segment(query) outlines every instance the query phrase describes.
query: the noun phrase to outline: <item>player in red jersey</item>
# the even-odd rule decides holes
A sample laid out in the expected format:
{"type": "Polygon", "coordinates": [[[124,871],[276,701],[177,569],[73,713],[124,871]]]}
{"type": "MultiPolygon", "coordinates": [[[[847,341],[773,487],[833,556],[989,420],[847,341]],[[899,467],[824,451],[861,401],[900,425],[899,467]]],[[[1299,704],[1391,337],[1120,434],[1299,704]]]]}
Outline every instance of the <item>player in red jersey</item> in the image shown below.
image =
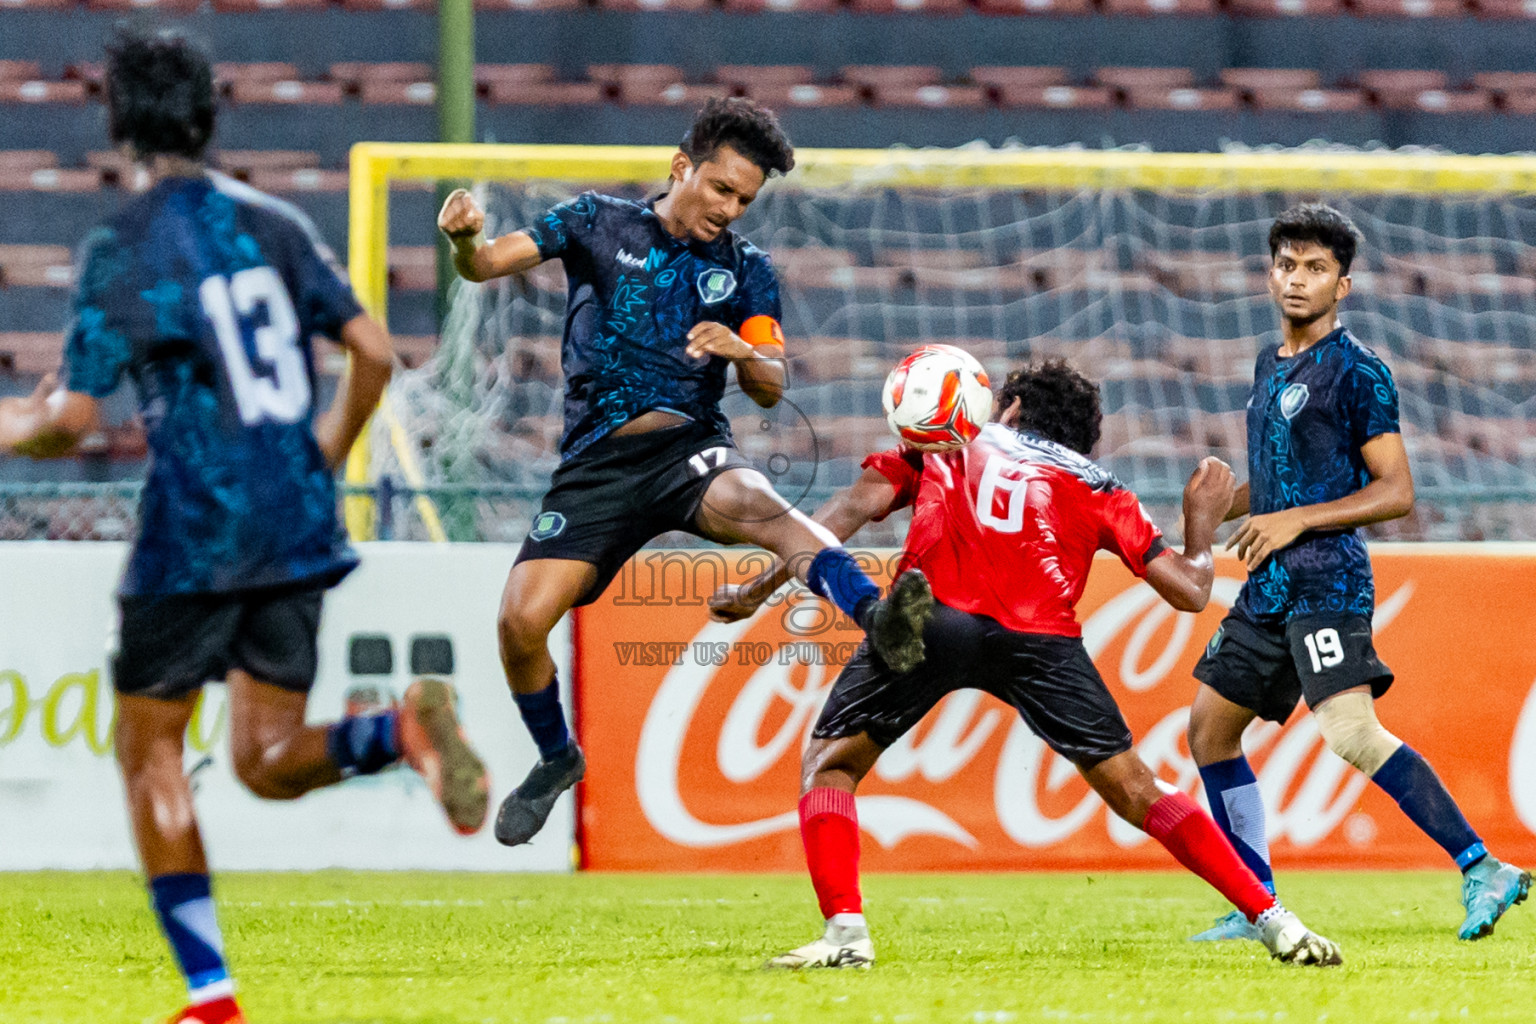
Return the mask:
{"type": "MultiPolygon", "coordinates": [[[[1083,646],[1075,611],[1097,550],[1110,550],[1175,608],[1196,612],[1207,604],[1214,575],[1211,545],[1236,489],[1231,469],[1213,457],[1201,462],[1183,493],[1186,534],[1183,554],[1168,548],[1135,495],[1086,457],[1099,438],[1101,417],[1097,387],[1059,360],[1010,373],[999,394],[1000,415],[970,446],[951,452],[884,451],[867,457],[862,478],[817,510],[816,518],[844,540],[865,524],[910,504],[914,511],[900,566],[928,575],[936,603],[924,637],[928,658],[912,672],[896,674],[860,648],[833,686],[802,760],[801,831],[812,881],[827,925],[823,937],[769,961],[775,967],[868,967],[874,958],[858,885],[859,836],[853,792],[884,750],[915,725],[944,696],[959,688],[979,688],[1011,704],[1040,738],[1073,763],[1115,813],[1161,842],[1179,862],[1210,883],[1257,925],[1272,956],[1292,962],[1325,966],[1342,962],[1336,944],[1313,933],[1263,886],[1210,817],[1185,795],[1158,781],[1133,748],[1131,732],[1083,646]]],[[[720,588],[710,602],[714,617],[729,622],[751,614],[789,575],[779,566],[744,585],[720,588]]]]}

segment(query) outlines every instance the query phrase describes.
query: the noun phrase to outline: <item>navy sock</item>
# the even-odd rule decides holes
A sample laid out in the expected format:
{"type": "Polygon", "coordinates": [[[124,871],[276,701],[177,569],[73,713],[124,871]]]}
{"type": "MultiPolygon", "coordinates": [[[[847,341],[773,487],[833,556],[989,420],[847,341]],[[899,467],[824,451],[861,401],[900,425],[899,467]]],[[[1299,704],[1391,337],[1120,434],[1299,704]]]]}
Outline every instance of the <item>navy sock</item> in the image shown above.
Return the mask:
{"type": "Polygon", "coordinates": [[[812,592],[831,601],[848,616],[861,624],[858,612],[869,609],[865,602],[872,598],[879,599],[879,589],[870,577],[860,568],[846,549],[839,547],[824,548],[814,557],[807,571],[807,585],[812,592]]]}
{"type": "Polygon", "coordinates": [[[165,874],[149,880],[152,903],[162,931],[171,947],[186,982],[191,1003],[195,1005],[230,995],[233,990],[223,955],[223,940],[217,923],[208,874],[165,874]]]}
{"type": "Polygon", "coordinates": [[[1420,755],[1404,744],[1372,775],[1372,781],[1395,800],[1410,820],[1447,852],[1464,872],[1487,856],[1486,849],[1433,769],[1420,755]]]}
{"type": "Polygon", "coordinates": [[[569,750],[570,740],[561,705],[557,680],[553,680],[546,688],[531,694],[514,694],[514,699],[523,720],[539,749],[542,761],[551,761],[569,750]]]}
{"type": "Polygon", "coordinates": [[[1264,809],[1256,778],[1246,758],[1241,757],[1200,767],[1199,771],[1204,783],[1213,818],[1228,838],[1244,863],[1273,894],[1275,889],[1268,851],[1264,809]]]}
{"type": "Polygon", "coordinates": [[[401,756],[397,741],[397,711],[391,711],[346,717],[330,726],[327,732],[326,743],[328,757],[340,770],[344,778],[375,773],[395,763],[401,756]]]}

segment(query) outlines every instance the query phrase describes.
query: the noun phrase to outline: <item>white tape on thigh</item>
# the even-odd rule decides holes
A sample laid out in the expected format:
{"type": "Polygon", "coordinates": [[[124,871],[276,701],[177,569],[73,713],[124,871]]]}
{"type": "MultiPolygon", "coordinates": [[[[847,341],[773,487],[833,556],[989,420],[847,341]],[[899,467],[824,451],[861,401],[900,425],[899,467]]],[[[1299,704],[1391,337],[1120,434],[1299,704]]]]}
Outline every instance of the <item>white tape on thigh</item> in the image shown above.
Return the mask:
{"type": "Polygon", "coordinates": [[[1330,698],[1314,711],[1321,734],[1333,752],[1358,768],[1368,776],[1372,776],[1402,745],[1402,741],[1385,729],[1376,718],[1372,696],[1364,693],[1347,693],[1330,698]]]}

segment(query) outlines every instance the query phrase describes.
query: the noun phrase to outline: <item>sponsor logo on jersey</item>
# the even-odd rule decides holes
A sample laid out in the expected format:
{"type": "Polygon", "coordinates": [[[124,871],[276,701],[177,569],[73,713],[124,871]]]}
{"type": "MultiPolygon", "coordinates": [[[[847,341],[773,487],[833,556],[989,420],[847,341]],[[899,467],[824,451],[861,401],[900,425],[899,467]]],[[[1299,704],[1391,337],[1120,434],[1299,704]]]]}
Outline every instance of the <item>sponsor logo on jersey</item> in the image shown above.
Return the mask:
{"type": "Polygon", "coordinates": [[[560,535],[565,529],[567,522],[566,518],[559,512],[546,511],[541,513],[534,521],[529,537],[536,541],[543,541],[560,535]]]}
{"type": "Polygon", "coordinates": [[[1282,416],[1289,421],[1302,410],[1307,403],[1309,396],[1309,387],[1303,383],[1292,383],[1281,393],[1279,405],[1282,416]]]}
{"type": "Polygon", "coordinates": [[[734,294],[737,282],[733,272],[722,268],[712,268],[703,272],[697,279],[697,289],[703,304],[714,305],[724,301],[734,294]]]}
{"type": "Polygon", "coordinates": [[[617,252],[615,258],[616,262],[623,266],[638,270],[642,270],[646,268],[646,261],[630,253],[621,247],[617,252]]]}

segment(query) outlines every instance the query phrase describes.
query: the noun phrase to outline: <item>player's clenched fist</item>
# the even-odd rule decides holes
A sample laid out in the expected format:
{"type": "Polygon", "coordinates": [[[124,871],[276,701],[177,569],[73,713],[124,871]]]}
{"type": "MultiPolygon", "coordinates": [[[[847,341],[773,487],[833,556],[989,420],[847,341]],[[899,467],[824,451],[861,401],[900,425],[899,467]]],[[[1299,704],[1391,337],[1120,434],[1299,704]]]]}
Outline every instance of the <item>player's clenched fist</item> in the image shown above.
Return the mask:
{"type": "Polygon", "coordinates": [[[438,228],[453,239],[473,237],[484,229],[485,216],[483,211],[470,193],[464,189],[456,189],[446,199],[438,217],[438,228]]]}
{"type": "Polygon", "coordinates": [[[1183,497],[1185,527],[1199,522],[1204,528],[1212,529],[1223,520],[1231,506],[1235,495],[1235,478],[1229,465],[1214,456],[1208,456],[1200,462],[1186,486],[1183,497]]]}

